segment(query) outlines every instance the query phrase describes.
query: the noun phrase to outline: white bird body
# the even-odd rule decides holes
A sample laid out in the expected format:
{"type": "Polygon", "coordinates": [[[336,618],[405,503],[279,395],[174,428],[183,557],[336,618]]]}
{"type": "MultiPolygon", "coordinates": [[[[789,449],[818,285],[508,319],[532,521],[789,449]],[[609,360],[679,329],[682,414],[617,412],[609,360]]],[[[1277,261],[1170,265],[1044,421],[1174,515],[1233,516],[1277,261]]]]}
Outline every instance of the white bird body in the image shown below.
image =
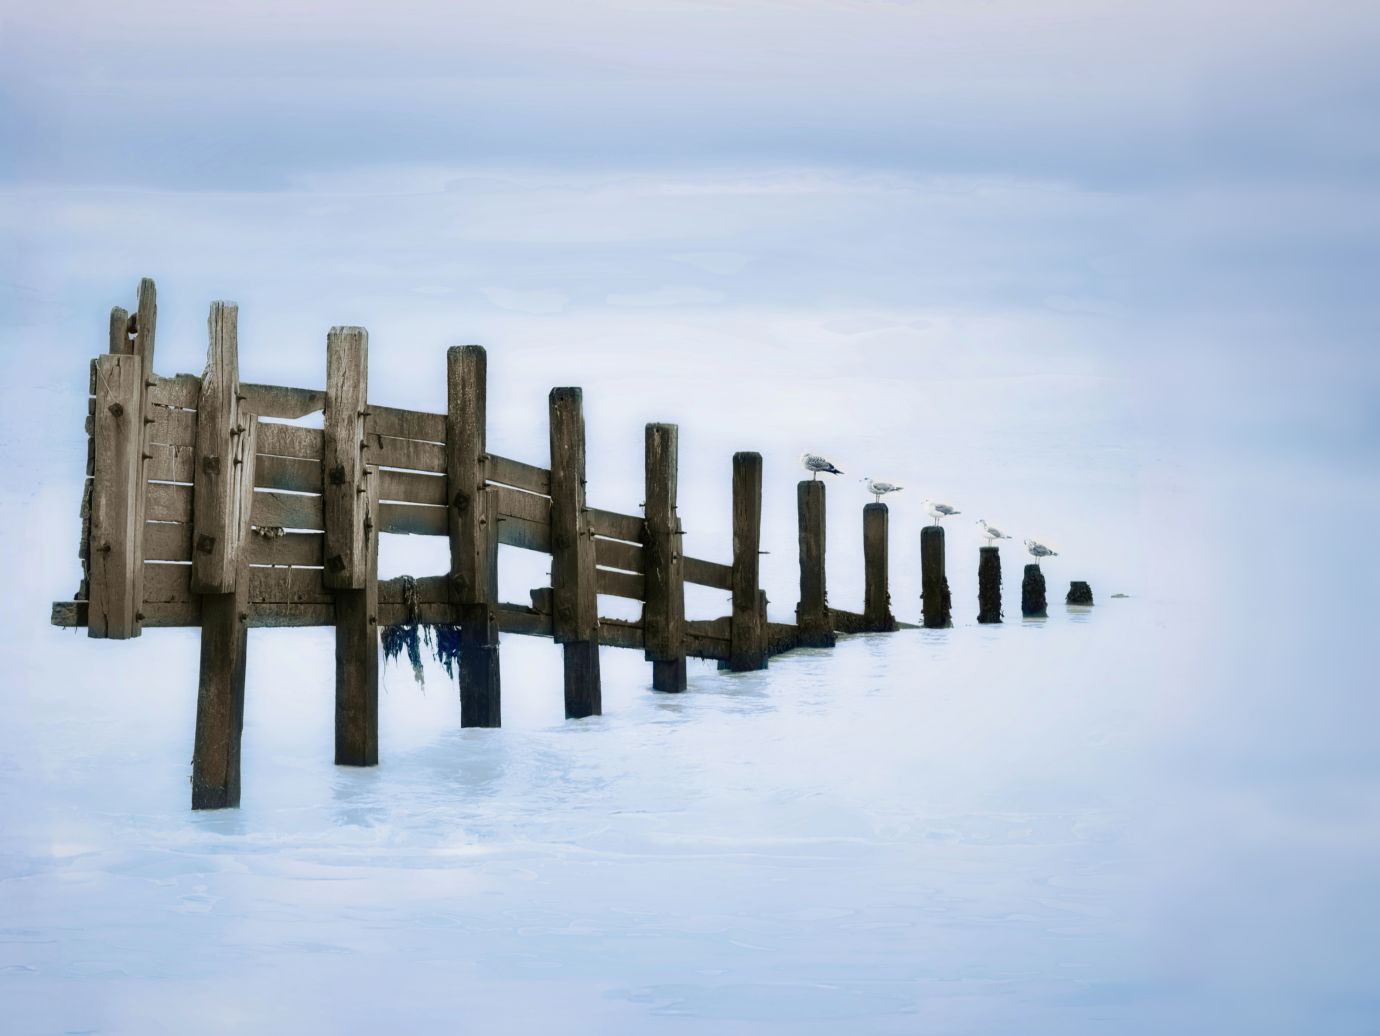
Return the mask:
{"type": "Polygon", "coordinates": [[[801,462],[803,467],[812,473],[812,479],[817,480],[818,473],[843,474],[833,463],[821,456],[807,451],[801,454],[801,462]]]}
{"type": "Polygon", "coordinates": [[[1057,552],[1052,550],[1048,547],[1036,541],[1025,539],[1024,543],[1029,554],[1037,559],[1054,556],[1058,556],[1057,552]]]}
{"type": "Polygon", "coordinates": [[[985,520],[979,519],[978,524],[982,526],[982,533],[987,539],[990,544],[994,544],[997,540],[1006,539],[1011,539],[1011,536],[1002,532],[999,528],[989,525],[985,520]]]}
{"type": "Polygon", "coordinates": [[[866,485],[867,490],[874,495],[875,501],[880,502],[881,496],[903,490],[902,486],[885,481],[877,480],[868,477],[863,479],[866,485]]]}
{"type": "Polygon", "coordinates": [[[939,524],[940,520],[945,517],[953,516],[962,513],[949,504],[937,502],[926,499],[924,502],[928,512],[935,520],[935,524],[939,524]]]}

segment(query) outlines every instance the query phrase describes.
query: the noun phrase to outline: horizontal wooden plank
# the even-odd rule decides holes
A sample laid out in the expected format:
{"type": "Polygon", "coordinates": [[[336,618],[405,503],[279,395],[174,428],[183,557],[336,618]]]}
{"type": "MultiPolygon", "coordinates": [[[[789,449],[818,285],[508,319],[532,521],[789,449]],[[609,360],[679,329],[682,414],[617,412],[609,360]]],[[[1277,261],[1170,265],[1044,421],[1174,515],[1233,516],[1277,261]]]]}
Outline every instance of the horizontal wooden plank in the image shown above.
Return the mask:
{"type": "Polygon", "coordinates": [[[445,476],[419,472],[379,469],[380,487],[379,496],[380,500],[446,506],[447,480],[445,476]]]}
{"type": "Polygon", "coordinates": [[[517,518],[537,524],[549,524],[550,520],[551,501],[549,497],[524,492],[504,486],[495,486],[487,491],[494,495],[497,508],[501,516],[517,518]]]}
{"type": "Polygon", "coordinates": [[[170,377],[154,377],[154,383],[149,390],[149,402],[155,406],[168,407],[190,410],[195,410],[198,406],[201,384],[200,376],[189,374],[178,374],[170,377]]]}
{"type": "Polygon", "coordinates": [[[501,604],[496,608],[500,632],[549,637],[552,637],[552,617],[548,614],[539,613],[532,609],[516,605],[501,604]]]}
{"type": "Polygon", "coordinates": [[[149,561],[191,561],[192,528],[190,524],[147,521],[145,525],[144,540],[144,560],[149,561]]]}
{"type": "Polygon", "coordinates": [[[441,443],[446,441],[446,415],[381,406],[370,404],[368,408],[369,415],[366,431],[381,436],[441,443]]]}
{"type": "Polygon", "coordinates": [[[519,518],[500,515],[498,519],[498,540],[500,544],[547,553],[551,552],[551,536],[549,524],[532,522],[519,518]]]}
{"type": "Polygon", "coordinates": [[[151,444],[147,445],[148,459],[145,466],[145,477],[151,481],[162,481],[191,483],[193,480],[195,447],[191,445],[151,444]]]}
{"type": "Polygon", "coordinates": [[[448,535],[447,508],[443,507],[396,503],[381,503],[379,507],[380,519],[380,532],[395,534],[434,535],[448,535]]]}
{"type": "Polygon", "coordinates": [[[325,391],[246,383],[240,383],[240,393],[243,407],[261,418],[288,420],[297,420],[311,413],[323,410],[325,403],[325,391]]]}
{"type": "MultiPolygon", "coordinates": [[[[328,604],[333,600],[332,593],[322,584],[322,570],[317,568],[251,567],[249,571],[249,600],[254,603],[307,603],[328,604]]],[[[191,565],[145,563],[143,573],[144,601],[153,605],[192,601],[196,596],[190,589],[191,565]]]]}
{"type": "Polygon", "coordinates": [[[257,456],[268,455],[306,459],[320,462],[323,446],[323,433],[321,429],[295,426],[260,420],[258,424],[257,439],[257,456]]]}
{"type": "Polygon", "coordinates": [[[192,515],[192,486],[155,482],[150,482],[147,487],[145,501],[145,518],[150,521],[164,521],[190,523],[192,515]]]}
{"type": "Polygon", "coordinates": [[[322,566],[324,536],[317,532],[289,532],[274,536],[267,536],[255,529],[245,542],[245,551],[250,565],[291,566],[322,566]]]}
{"type": "Polygon", "coordinates": [[[594,540],[596,564],[602,567],[622,570],[628,572],[643,573],[645,564],[643,550],[640,546],[622,541],[596,537],[594,540]]]}
{"type": "Polygon", "coordinates": [[[491,454],[487,457],[486,478],[491,482],[512,486],[530,492],[550,496],[550,471],[546,469],[496,455],[491,454]]]}
{"type": "Polygon", "coordinates": [[[319,531],[324,529],[322,497],[315,495],[307,495],[260,490],[254,492],[251,510],[251,523],[256,527],[319,531]]]}
{"type": "Polygon", "coordinates": [[[148,442],[169,444],[179,446],[190,446],[194,444],[196,436],[197,416],[195,411],[176,409],[165,407],[153,407],[151,414],[153,420],[149,426],[146,438],[148,442]]]}
{"type": "Polygon", "coordinates": [[[254,475],[256,488],[320,494],[323,486],[321,460],[268,455],[258,452],[256,456],[254,475]]]}
{"type": "Polygon", "coordinates": [[[642,518],[593,508],[588,509],[588,521],[594,535],[636,543],[641,543],[643,534],[643,522],[642,518]]]}
{"type": "Polygon", "coordinates": [[[686,557],[683,560],[683,577],[685,582],[727,590],[732,588],[732,566],[686,557]]]}
{"type": "MultiPolygon", "coordinates": [[[[427,576],[413,579],[412,584],[416,599],[419,604],[446,603],[451,600],[448,576],[427,576]]],[[[378,598],[381,603],[405,603],[407,598],[407,579],[402,576],[378,582],[378,598]]]]}
{"type": "Polygon", "coordinates": [[[710,620],[686,620],[686,627],[687,633],[692,633],[699,638],[721,640],[727,642],[730,638],[731,618],[726,616],[710,620]]]}
{"type": "Polygon", "coordinates": [[[642,601],[645,596],[645,583],[642,575],[600,568],[596,568],[596,593],[642,601]]]}
{"type": "Polygon", "coordinates": [[[367,463],[385,467],[440,473],[446,472],[445,447],[441,444],[368,433],[365,437],[366,446],[365,457],[367,463]]]}
{"type": "Polygon", "coordinates": [[[600,645],[640,650],[644,648],[644,634],[640,624],[632,621],[604,618],[600,618],[597,632],[600,645]]]}

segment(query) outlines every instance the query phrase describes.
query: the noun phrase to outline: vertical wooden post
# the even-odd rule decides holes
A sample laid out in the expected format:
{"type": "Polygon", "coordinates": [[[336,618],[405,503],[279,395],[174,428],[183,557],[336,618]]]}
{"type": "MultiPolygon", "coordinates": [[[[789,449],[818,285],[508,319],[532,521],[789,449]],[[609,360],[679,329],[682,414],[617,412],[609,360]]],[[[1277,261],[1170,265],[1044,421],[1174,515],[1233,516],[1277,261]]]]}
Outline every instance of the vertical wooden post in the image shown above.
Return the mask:
{"type": "MultiPolygon", "coordinates": [[[[94,456],[88,551],[90,570],[88,636],[99,638],[125,639],[139,634],[139,609],[142,603],[142,559],[139,545],[142,539],[143,405],[143,372],[140,358],[129,354],[108,354],[98,357],[95,367],[96,381],[93,422],[94,456]]],[[[119,310],[111,323],[116,324],[119,310]]]]}
{"type": "Polygon", "coordinates": [[[1080,606],[1094,606],[1093,594],[1089,583],[1085,581],[1071,581],[1069,590],[1066,596],[1066,604],[1080,606]]]}
{"type": "Polygon", "coordinates": [[[241,548],[236,510],[240,503],[231,486],[236,478],[236,466],[232,463],[236,440],[241,433],[237,355],[237,307],[233,303],[213,302],[208,320],[209,342],[207,365],[202,377],[198,409],[193,486],[193,545],[191,589],[200,594],[233,592],[237,581],[241,548]]]}
{"type": "Polygon", "coordinates": [[[951,599],[945,571],[944,529],[937,524],[923,527],[921,534],[922,598],[923,625],[927,628],[945,628],[951,626],[951,599]]]}
{"type": "Polygon", "coordinates": [[[1022,615],[1026,617],[1047,618],[1046,588],[1044,576],[1038,562],[1025,565],[1022,586],[1022,615]]]}
{"type": "Polygon", "coordinates": [[[364,475],[364,429],[367,403],[368,331],[359,327],[335,327],[328,333],[322,464],[324,531],[322,583],[329,589],[365,589],[368,563],[364,524],[367,511],[367,486],[364,475]]]}
{"type": "Polygon", "coordinates": [[[996,624],[1002,622],[1001,593],[1001,568],[999,548],[994,545],[979,548],[978,592],[979,607],[978,622],[982,624],[996,624]]]}
{"type": "Polygon", "coordinates": [[[826,571],[826,534],[825,483],[815,480],[801,480],[797,487],[800,595],[795,615],[800,646],[832,647],[835,643],[827,600],[826,571]]]}
{"type": "Polygon", "coordinates": [[[680,525],[677,514],[678,462],[678,430],[675,424],[648,423],[645,429],[644,593],[643,622],[645,657],[653,663],[653,688],[658,691],[681,692],[686,686],[684,587],[680,525]]]}
{"type": "Polygon", "coordinates": [[[759,583],[762,473],[763,467],[761,454],[753,452],[738,452],[733,457],[733,529],[732,604],[728,668],[733,671],[747,671],[767,668],[767,625],[759,583]]]}
{"type": "Polygon", "coordinates": [[[878,501],[865,505],[863,520],[864,555],[865,577],[864,617],[867,628],[875,632],[890,632],[897,628],[890,606],[889,585],[889,514],[887,505],[878,501]]]}
{"type": "Polygon", "coordinates": [[[496,572],[497,524],[493,494],[486,490],[486,351],[478,345],[452,347],[447,353],[447,432],[448,524],[451,556],[450,587],[460,620],[461,642],[458,676],[462,727],[499,727],[501,723],[501,694],[496,572]]]}
{"type": "Polygon", "coordinates": [[[553,638],[564,647],[566,717],[575,718],[601,714],[601,691],[597,631],[598,627],[594,547],[586,510],[585,489],[585,434],[581,389],[576,387],[552,388],[549,399],[550,424],[553,638]]]}
{"type": "MultiPolygon", "coordinates": [[[[246,554],[237,548],[231,555],[236,564],[231,592],[207,593],[200,596],[202,622],[200,663],[192,781],[192,808],[199,809],[238,807],[240,800],[240,752],[242,736],[250,581],[246,554]]],[[[227,489],[234,499],[224,502],[224,512],[232,516],[239,541],[247,531],[252,503],[257,422],[252,414],[241,413],[238,418],[246,423],[235,441],[235,452],[226,459],[234,477],[227,489]]]]}
{"type": "Polygon", "coordinates": [[[379,480],[376,466],[367,466],[364,473],[367,490],[365,494],[366,579],[364,588],[337,590],[333,593],[336,624],[335,655],[336,675],[335,722],[335,765],[372,766],[378,763],[378,525],[379,480]]]}

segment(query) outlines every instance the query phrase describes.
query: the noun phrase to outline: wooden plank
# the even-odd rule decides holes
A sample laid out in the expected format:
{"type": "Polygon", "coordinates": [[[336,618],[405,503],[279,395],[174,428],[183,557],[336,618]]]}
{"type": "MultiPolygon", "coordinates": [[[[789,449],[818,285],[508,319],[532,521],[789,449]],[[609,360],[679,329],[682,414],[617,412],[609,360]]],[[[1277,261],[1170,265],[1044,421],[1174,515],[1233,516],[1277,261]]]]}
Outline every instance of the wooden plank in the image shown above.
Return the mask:
{"type": "Polygon", "coordinates": [[[326,393],[322,391],[251,383],[241,383],[240,393],[244,407],[252,411],[261,417],[284,420],[297,420],[307,415],[325,409],[326,393]]]}
{"type": "Polygon", "coordinates": [[[259,434],[259,454],[320,461],[323,451],[323,430],[275,423],[261,420],[259,434]]]}
{"type": "Polygon", "coordinates": [[[195,410],[174,409],[161,406],[152,406],[149,416],[153,419],[147,430],[146,438],[148,442],[184,446],[192,446],[196,441],[198,422],[198,416],[195,410]]]}
{"type": "Polygon", "coordinates": [[[888,580],[888,528],[889,522],[887,505],[879,501],[865,505],[863,519],[863,535],[865,580],[864,613],[872,630],[882,632],[895,630],[895,622],[891,613],[888,580]]]}
{"type": "Polygon", "coordinates": [[[318,567],[324,565],[323,538],[322,533],[306,532],[288,532],[274,536],[266,536],[257,529],[247,538],[245,548],[250,565],[275,566],[303,566],[318,567]]]}
{"type": "Polygon", "coordinates": [[[685,582],[731,591],[733,585],[732,576],[733,571],[731,566],[690,557],[685,557],[683,561],[685,582]]]}
{"type": "Polygon", "coordinates": [[[589,508],[587,514],[589,527],[594,535],[636,543],[641,543],[643,532],[642,518],[594,508],[589,508]]]}
{"type": "Polygon", "coordinates": [[[552,619],[550,614],[538,612],[532,609],[519,606],[500,604],[496,609],[500,631],[505,632],[526,635],[552,637],[552,619]]]}
{"type": "Polygon", "coordinates": [[[533,493],[550,496],[550,470],[496,455],[490,454],[487,459],[487,477],[489,481],[515,487],[533,493]]]}
{"type": "Polygon", "coordinates": [[[378,764],[378,620],[379,604],[377,520],[379,485],[375,470],[366,471],[365,517],[365,587],[358,589],[337,589],[334,593],[335,621],[335,765],[372,766],[378,764]]]}
{"type": "Polygon", "coordinates": [[[123,639],[138,635],[143,513],[142,443],[143,377],[140,358],[124,354],[105,354],[97,360],[97,390],[94,423],[95,452],[88,554],[90,565],[89,637],[123,639]]]}
{"type": "Polygon", "coordinates": [[[243,433],[238,402],[237,307],[231,303],[213,301],[208,319],[209,349],[197,410],[196,453],[193,488],[193,585],[197,592],[223,594],[233,591],[241,565],[236,488],[243,457],[237,443],[243,433]]]}
{"type": "Polygon", "coordinates": [[[432,506],[392,503],[380,503],[380,532],[392,534],[435,535],[446,535],[448,531],[446,508],[432,506]]]}
{"type": "Polygon", "coordinates": [[[551,499],[548,497],[520,491],[503,486],[493,486],[488,489],[488,493],[494,498],[500,517],[512,517],[539,524],[549,524],[551,513],[551,499]]]}
{"type": "Polygon", "coordinates": [[[227,593],[208,593],[201,597],[201,649],[192,778],[192,809],[236,808],[240,802],[240,770],[249,607],[247,577],[232,580],[238,589],[227,593]]]}
{"type": "Polygon", "coordinates": [[[762,455],[752,452],[738,452],[733,457],[733,541],[732,620],[729,668],[734,671],[746,671],[766,668],[766,614],[761,606],[759,581],[762,467],[762,455]]]}
{"type": "Polygon", "coordinates": [[[146,442],[145,449],[147,456],[144,468],[146,480],[176,482],[189,484],[193,481],[195,449],[190,445],[176,446],[172,445],[146,442]]]}
{"type": "MultiPolygon", "coordinates": [[[[256,488],[320,494],[323,488],[322,468],[320,461],[291,457],[283,457],[264,454],[260,451],[256,459],[255,474],[256,488]]],[[[260,430],[265,427],[261,422],[260,430]]]]}
{"type": "Polygon", "coordinates": [[[439,473],[446,473],[446,447],[440,444],[415,440],[383,436],[370,432],[365,434],[368,462],[378,466],[439,473]]]}
{"type": "Polygon", "coordinates": [[[192,374],[178,374],[170,377],[153,376],[154,384],[149,387],[149,400],[154,406],[187,410],[195,410],[200,396],[200,377],[192,374]]]}
{"type": "Polygon", "coordinates": [[[826,583],[826,503],[825,484],[817,480],[802,480],[797,488],[800,596],[796,611],[799,641],[803,645],[825,647],[834,646],[835,638],[829,620],[826,583]]]}
{"type": "Polygon", "coordinates": [[[145,525],[144,544],[144,561],[181,561],[190,562],[192,549],[192,529],[189,524],[148,521],[145,525]]]}
{"type": "Polygon", "coordinates": [[[593,539],[586,510],[585,487],[585,434],[581,389],[574,387],[553,388],[549,397],[551,493],[550,516],[551,529],[553,628],[554,639],[564,646],[566,718],[576,718],[601,714],[601,692],[598,647],[597,588],[593,539]]]}
{"type": "Polygon", "coordinates": [[[372,405],[369,408],[370,416],[369,431],[377,435],[405,439],[419,440],[440,444],[446,443],[447,415],[372,405]]]}
{"type": "Polygon", "coordinates": [[[254,491],[250,516],[251,525],[262,528],[281,528],[285,530],[322,531],[325,525],[323,500],[321,496],[265,491],[254,491]]]}
{"type": "Polygon", "coordinates": [[[653,671],[654,689],[675,693],[684,690],[685,627],[684,578],[680,523],[677,514],[678,466],[678,428],[672,424],[648,423],[644,438],[645,482],[644,557],[645,565],[643,624],[645,658],[658,664],[653,671]]]}
{"type": "Polygon", "coordinates": [[[336,589],[363,589],[367,581],[368,557],[366,526],[368,506],[363,443],[367,394],[368,332],[360,327],[335,327],[329,332],[327,342],[327,374],[322,459],[325,572],[325,584],[336,589]]]}
{"type": "Polygon", "coordinates": [[[637,545],[618,540],[596,537],[594,541],[596,564],[602,567],[637,573],[643,572],[645,567],[644,549],[637,545]]]}
{"type": "Polygon", "coordinates": [[[191,523],[193,508],[193,488],[188,485],[164,483],[149,483],[146,492],[145,516],[147,521],[191,523]]]}
{"type": "Polygon", "coordinates": [[[445,506],[447,502],[447,479],[443,476],[425,473],[384,469],[379,471],[381,500],[445,506]]]}
{"type": "Polygon", "coordinates": [[[645,590],[644,576],[635,574],[596,568],[595,573],[596,593],[640,601],[644,600],[645,590]]]}
{"type": "Polygon", "coordinates": [[[550,525],[546,523],[536,523],[508,516],[499,515],[497,519],[497,543],[550,554],[551,546],[551,536],[550,525]]]}

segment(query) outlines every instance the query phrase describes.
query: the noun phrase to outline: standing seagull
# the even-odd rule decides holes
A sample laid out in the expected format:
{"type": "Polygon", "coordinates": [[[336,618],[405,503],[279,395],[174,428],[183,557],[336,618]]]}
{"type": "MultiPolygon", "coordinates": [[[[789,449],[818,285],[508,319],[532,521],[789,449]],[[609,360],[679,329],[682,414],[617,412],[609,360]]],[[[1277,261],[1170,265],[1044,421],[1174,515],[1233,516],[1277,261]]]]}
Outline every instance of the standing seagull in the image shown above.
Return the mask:
{"type": "Polygon", "coordinates": [[[961,513],[950,505],[936,502],[927,499],[923,502],[927,508],[928,512],[935,520],[937,526],[942,518],[956,515],[961,513]]]}
{"type": "Polygon", "coordinates": [[[977,523],[982,526],[982,533],[988,540],[989,544],[994,544],[996,540],[1005,539],[1013,538],[1004,533],[999,529],[988,524],[985,520],[979,519],[977,523]]]}
{"type": "Polygon", "coordinates": [[[805,469],[812,473],[812,480],[817,480],[818,473],[844,474],[833,463],[821,456],[807,451],[801,454],[801,462],[805,469]]]}
{"type": "Polygon", "coordinates": [[[862,481],[864,481],[869,492],[873,494],[876,502],[880,502],[881,497],[886,494],[899,491],[904,487],[885,481],[875,480],[869,477],[865,477],[862,481]]]}
{"type": "Polygon", "coordinates": [[[1058,556],[1057,552],[1036,541],[1025,539],[1024,543],[1029,554],[1038,559],[1053,556],[1058,556]]]}

